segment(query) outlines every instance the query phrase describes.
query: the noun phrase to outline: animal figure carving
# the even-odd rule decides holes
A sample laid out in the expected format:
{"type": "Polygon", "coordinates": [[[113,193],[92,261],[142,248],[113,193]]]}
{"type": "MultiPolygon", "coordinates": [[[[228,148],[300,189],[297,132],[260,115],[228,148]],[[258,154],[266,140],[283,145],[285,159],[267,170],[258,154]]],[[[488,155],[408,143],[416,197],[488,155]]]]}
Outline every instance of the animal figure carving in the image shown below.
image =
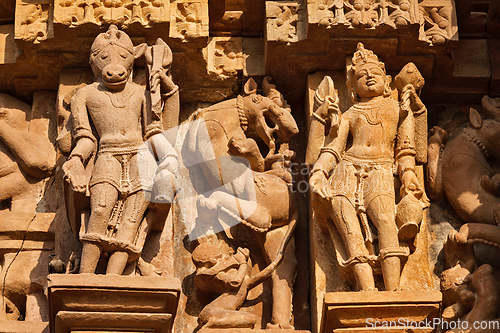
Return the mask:
{"type": "Polygon", "coordinates": [[[215,221],[222,215],[228,216],[254,230],[256,238],[261,245],[268,267],[260,272],[266,275],[270,269],[275,269],[271,276],[273,288],[273,300],[272,323],[268,323],[268,328],[291,328],[292,287],[296,269],[294,239],[292,234],[298,215],[293,194],[290,189],[291,174],[286,170],[294,153],[286,149],[286,144],[298,131],[297,125],[282,95],[269,82],[269,78],[265,78],[263,84],[264,96],[257,94],[257,85],[253,79],[248,80],[244,87],[244,94],[234,99],[219,103],[206,109],[200,110],[190,117],[191,124],[182,152],[184,165],[191,165],[190,172],[191,180],[200,179],[193,182],[198,193],[198,222],[203,223],[208,220],[215,221]],[[268,151],[265,158],[260,151],[264,144],[268,151]],[[195,175],[195,167],[199,176],[195,175]]]}
{"type": "MultiPolygon", "coordinates": [[[[498,273],[490,264],[484,264],[476,269],[478,265],[474,253],[474,244],[478,243],[500,248],[500,228],[496,226],[476,223],[467,223],[462,226],[458,232],[453,229],[449,234],[444,249],[447,267],[451,267],[443,272],[441,279],[441,289],[443,293],[443,303],[445,307],[443,314],[443,318],[448,321],[455,321],[459,320],[467,322],[471,328],[470,332],[478,333],[497,332],[500,325],[498,321],[500,293],[497,280],[498,273]],[[482,322],[489,323],[489,327],[474,327],[474,322],[482,322]],[[496,328],[491,325],[497,324],[496,328]]],[[[453,329],[446,332],[455,332],[453,329]]]]}
{"type": "MultiPolygon", "coordinates": [[[[495,119],[482,119],[480,114],[474,109],[469,110],[470,126],[466,128],[446,145],[447,133],[442,128],[434,127],[433,134],[429,140],[428,153],[429,158],[428,177],[428,183],[431,197],[435,199],[445,194],[453,208],[464,222],[475,223],[500,224],[500,175],[498,171],[498,167],[495,163],[500,157],[500,122],[495,119]]],[[[496,114],[500,115],[500,109],[493,110],[496,114]]]]}

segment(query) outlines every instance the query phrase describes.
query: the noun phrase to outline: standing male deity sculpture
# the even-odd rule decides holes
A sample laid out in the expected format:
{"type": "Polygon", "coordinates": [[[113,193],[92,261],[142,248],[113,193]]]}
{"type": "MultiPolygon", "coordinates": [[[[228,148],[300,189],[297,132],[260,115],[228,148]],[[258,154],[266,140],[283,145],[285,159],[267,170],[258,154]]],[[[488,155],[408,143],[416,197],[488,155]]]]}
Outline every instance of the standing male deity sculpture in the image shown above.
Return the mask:
{"type": "MultiPolygon", "coordinates": [[[[159,134],[163,131],[160,91],[164,100],[176,93],[177,87],[171,79],[168,71],[172,60],[170,48],[160,40],[150,50],[145,43],[134,47],[128,35],[112,24],[107,31],[97,36],[91,48],[90,63],[97,81],[78,90],[71,101],[71,109],[73,120],[73,136],[76,144],[63,168],[67,180],[75,192],[86,192],[88,186],[90,194],[90,217],[80,238],[83,244],[80,268],[80,273],[94,273],[102,253],[107,251],[110,255],[105,274],[122,274],[127,264],[132,262],[140,256],[145,237],[151,226],[144,226],[144,216],[150,202],[140,178],[139,161],[141,146],[148,139],[156,145],[156,152],[160,160],[168,164],[175,152],[171,149],[163,154],[163,148],[172,148],[163,136],[159,134]],[[134,60],[146,52],[146,61],[150,68],[150,91],[132,82],[131,77],[134,60]],[[89,184],[86,176],[85,167],[92,159],[96,156],[89,184]]],[[[170,172],[174,172],[175,166],[173,162],[170,172]]]]}
{"type": "Polygon", "coordinates": [[[424,108],[417,94],[411,77],[417,69],[412,64],[396,77],[396,84],[402,93],[401,104],[391,97],[391,77],[386,74],[385,66],[372,51],[365,49],[360,42],[352,59],[352,66],[347,73],[347,83],[354,104],[342,115],[337,105],[338,96],[326,96],[322,105],[313,113],[311,122],[326,123],[331,122],[329,135],[311,172],[310,183],[312,194],[312,203],[317,222],[329,230],[336,229],[340,235],[347,257],[340,265],[350,271],[354,277],[359,290],[377,290],[372,268],[380,261],[385,291],[399,290],[402,258],[408,256],[408,249],[400,246],[401,228],[398,232],[397,220],[411,220],[411,217],[399,215],[415,215],[417,227],[421,220],[422,203],[418,201],[424,198],[423,190],[415,171],[415,157],[416,153],[414,112],[424,108]],[[397,211],[394,175],[396,170],[402,183],[401,192],[402,200],[397,211]],[[375,245],[371,223],[375,226],[378,237],[378,257],[375,245]]]}

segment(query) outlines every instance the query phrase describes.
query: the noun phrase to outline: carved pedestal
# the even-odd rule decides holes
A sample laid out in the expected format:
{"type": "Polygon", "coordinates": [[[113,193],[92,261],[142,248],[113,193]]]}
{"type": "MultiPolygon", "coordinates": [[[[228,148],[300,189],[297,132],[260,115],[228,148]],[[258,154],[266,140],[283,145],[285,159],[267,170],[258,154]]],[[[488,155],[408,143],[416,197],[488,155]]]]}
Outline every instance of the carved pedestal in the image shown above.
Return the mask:
{"type": "Polygon", "coordinates": [[[323,316],[321,327],[321,333],[332,332],[376,332],[380,331],[387,332],[434,332],[433,319],[438,317],[442,294],[438,291],[406,291],[386,292],[338,292],[325,294],[323,316]]]}
{"type": "Polygon", "coordinates": [[[48,277],[50,316],[50,333],[67,333],[77,331],[81,333],[103,330],[117,332],[128,332],[132,331],[163,333],[171,332],[177,308],[181,286],[179,280],[175,278],[130,276],[112,276],[87,274],[69,275],[52,275],[48,277]]]}

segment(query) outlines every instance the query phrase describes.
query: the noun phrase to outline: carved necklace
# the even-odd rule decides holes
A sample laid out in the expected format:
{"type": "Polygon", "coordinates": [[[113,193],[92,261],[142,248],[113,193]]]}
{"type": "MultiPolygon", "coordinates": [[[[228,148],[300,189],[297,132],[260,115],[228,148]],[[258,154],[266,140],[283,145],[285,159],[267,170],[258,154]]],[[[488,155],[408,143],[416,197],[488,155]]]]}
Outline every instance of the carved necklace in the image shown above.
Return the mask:
{"type": "Polygon", "coordinates": [[[487,149],[479,138],[477,138],[474,134],[470,133],[465,129],[464,128],[463,132],[469,139],[472,142],[479,148],[483,155],[486,159],[487,161],[489,158],[489,154],[487,149]]]}
{"type": "Polygon", "coordinates": [[[355,104],[351,107],[353,111],[360,113],[365,116],[368,123],[372,125],[377,125],[383,123],[380,114],[380,110],[388,108],[388,104],[392,101],[387,98],[383,100],[371,101],[366,102],[362,102],[355,104]]]}
{"type": "Polygon", "coordinates": [[[237,98],[236,106],[237,108],[240,125],[243,131],[246,132],[246,131],[248,127],[248,120],[245,111],[243,97],[240,95],[238,95],[237,98]]]}
{"type": "Polygon", "coordinates": [[[102,90],[108,97],[109,98],[112,105],[117,108],[125,108],[128,104],[129,99],[132,97],[133,91],[133,90],[129,88],[129,84],[127,84],[124,89],[120,92],[113,92],[106,89],[107,90],[102,90]]]}

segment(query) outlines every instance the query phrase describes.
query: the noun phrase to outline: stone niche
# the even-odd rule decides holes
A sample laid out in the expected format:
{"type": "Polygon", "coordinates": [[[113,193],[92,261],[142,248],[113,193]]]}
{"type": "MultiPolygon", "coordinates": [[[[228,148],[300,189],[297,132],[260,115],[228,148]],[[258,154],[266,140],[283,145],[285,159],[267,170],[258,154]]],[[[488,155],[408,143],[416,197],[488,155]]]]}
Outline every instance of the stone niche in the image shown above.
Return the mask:
{"type": "Polygon", "coordinates": [[[15,333],[163,332],[167,333],[336,332],[452,332],[453,323],[481,321],[494,325],[490,332],[500,331],[499,284],[500,146],[500,1],[402,0],[6,0],[0,2],[0,277],[1,283],[0,332],[15,333]]]}

